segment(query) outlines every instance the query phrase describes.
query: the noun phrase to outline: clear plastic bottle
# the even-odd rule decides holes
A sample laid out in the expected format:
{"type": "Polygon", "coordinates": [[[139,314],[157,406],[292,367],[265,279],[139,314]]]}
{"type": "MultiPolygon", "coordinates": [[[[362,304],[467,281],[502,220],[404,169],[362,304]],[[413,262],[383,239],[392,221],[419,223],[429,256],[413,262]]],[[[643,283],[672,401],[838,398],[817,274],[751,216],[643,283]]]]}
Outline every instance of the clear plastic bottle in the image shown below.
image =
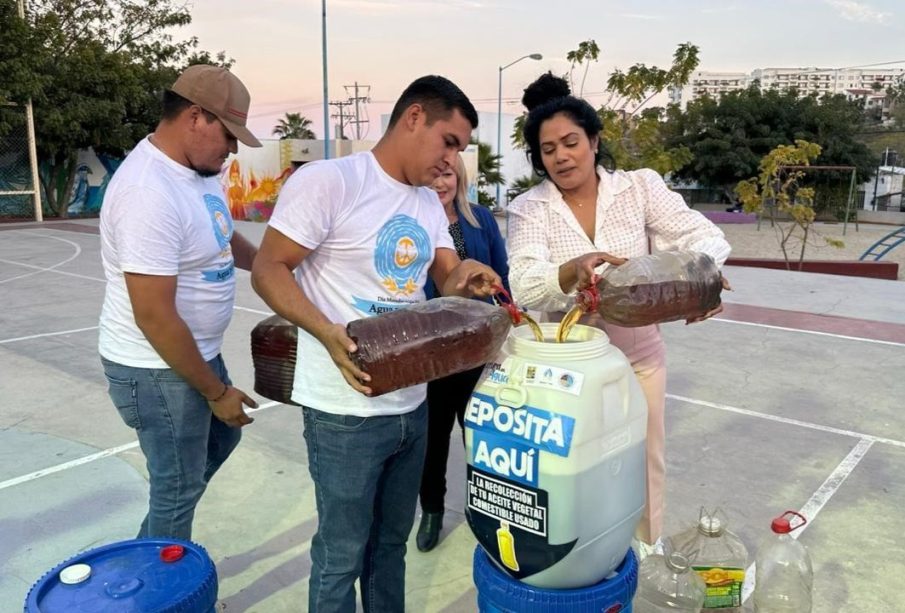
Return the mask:
{"type": "Polygon", "coordinates": [[[296,404],[291,399],[293,388],[297,348],[297,326],[277,315],[273,315],[256,324],[251,334],[251,350],[254,368],[254,391],[267,398],[286,404],[296,404]]]}
{"type": "Polygon", "coordinates": [[[638,586],[633,603],[633,612],[638,613],[661,613],[700,612],[704,602],[706,587],[700,576],[691,569],[691,565],[687,557],[681,553],[673,551],[667,555],[655,554],[649,555],[640,563],[638,579],[638,586]]]}
{"type": "Polygon", "coordinates": [[[742,590],[748,558],[748,550],[739,537],[727,529],[728,522],[724,513],[719,509],[709,512],[702,508],[697,525],[667,539],[667,546],[693,560],[693,568],[703,580],[706,585],[706,593],[703,611],[714,611],[740,613],[742,604],[742,590]]]}
{"type": "Polygon", "coordinates": [[[595,310],[607,322],[626,327],[634,327],[698,317],[716,308],[721,302],[722,281],[721,274],[714,260],[708,254],[685,251],[664,251],[630,259],[620,266],[607,268],[595,285],[578,293],[577,302],[586,313],[595,310]]]}
{"type": "Polygon", "coordinates": [[[357,351],[350,355],[359,368],[371,376],[369,384],[374,396],[429,381],[484,365],[495,357],[512,327],[512,322],[506,309],[477,300],[455,297],[441,297],[390,312],[349,322],[347,326],[347,335],[357,344],[357,351]]]}
{"type": "Polygon", "coordinates": [[[756,583],[753,596],[755,613],[811,613],[812,606],[813,569],[807,549],[792,536],[791,532],[805,525],[808,521],[797,512],[789,511],[774,519],[771,525],[772,533],[767,536],[760,546],[756,558],[756,583]],[[790,522],[796,517],[801,521],[793,526],[790,522]]]}

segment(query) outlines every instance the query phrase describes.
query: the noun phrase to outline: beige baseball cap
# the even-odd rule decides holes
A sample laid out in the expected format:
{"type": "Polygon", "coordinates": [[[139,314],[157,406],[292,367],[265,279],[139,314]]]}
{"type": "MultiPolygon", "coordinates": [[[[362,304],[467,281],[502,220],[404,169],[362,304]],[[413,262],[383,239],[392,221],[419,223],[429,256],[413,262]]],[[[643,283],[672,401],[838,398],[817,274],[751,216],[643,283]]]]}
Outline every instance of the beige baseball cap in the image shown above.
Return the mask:
{"type": "Polygon", "coordinates": [[[238,78],[226,69],[218,66],[200,64],[191,66],[182,73],[170,89],[175,93],[213,114],[222,122],[229,132],[245,145],[252,147],[262,147],[261,142],[246,128],[247,116],[250,103],[250,96],[247,89],[238,78]]]}

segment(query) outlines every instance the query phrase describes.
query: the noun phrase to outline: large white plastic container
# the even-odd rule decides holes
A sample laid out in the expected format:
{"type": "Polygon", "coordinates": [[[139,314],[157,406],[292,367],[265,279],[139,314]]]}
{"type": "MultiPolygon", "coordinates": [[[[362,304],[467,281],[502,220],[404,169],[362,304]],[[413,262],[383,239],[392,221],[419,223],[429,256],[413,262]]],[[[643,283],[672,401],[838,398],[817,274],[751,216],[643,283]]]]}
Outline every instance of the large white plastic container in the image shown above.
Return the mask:
{"type": "Polygon", "coordinates": [[[643,393],[627,360],[599,328],[576,325],[566,343],[554,343],[556,324],[541,324],[548,342],[537,342],[527,327],[513,328],[496,362],[487,366],[466,408],[465,425],[467,471],[466,519],[491,560],[512,577],[540,588],[575,588],[596,584],[613,571],[625,557],[645,502],[647,408],[643,393]]]}

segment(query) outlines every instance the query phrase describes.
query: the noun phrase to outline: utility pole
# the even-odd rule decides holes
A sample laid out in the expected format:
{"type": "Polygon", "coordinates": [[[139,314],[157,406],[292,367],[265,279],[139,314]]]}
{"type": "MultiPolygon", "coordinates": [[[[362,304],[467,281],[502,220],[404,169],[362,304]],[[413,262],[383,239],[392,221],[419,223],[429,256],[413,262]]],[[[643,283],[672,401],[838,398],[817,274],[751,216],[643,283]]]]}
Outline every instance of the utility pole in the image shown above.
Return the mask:
{"type": "Polygon", "coordinates": [[[345,139],[344,129],[346,124],[346,118],[350,116],[344,112],[345,107],[351,106],[352,103],[348,101],[331,101],[329,105],[338,107],[339,111],[331,115],[331,117],[339,119],[339,139],[345,139]]]}
{"type": "MultiPolygon", "coordinates": [[[[29,98],[26,102],[25,106],[27,138],[33,193],[32,191],[35,221],[43,222],[43,215],[37,153],[36,150],[36,141],[32,100],[29,98]]],[[[18,14],[20,19],[25,19],[25,0],[18,0],[17,4],[18,14]]]]}
{"type": "Polygon", "coordinates": [[[882,163],[877,167],[877,172],[875,178],[875,183],[872,201],[872,210],[876,211],[878,206],[877,200],[878,184],[882,167],[886,165],[888,158],[890,149],[887,147],[884,152],[883,157],[882,163]]]}
{"type": "MultiPolygon", "coordinates": [[[[350,95],[349,102],[355,105],[354,119],[349,122],[355,125],[355,140],[361,140],[362,136],[362,124],[368,124],[370,119],[361,119],[360,104],[365,104],[370,102],[369,91],[371,86],[367,85],[360,85],[356,82],[351,86],[344,86],[348,94],[350,90],[354,91],[354,95],[350,95]],[[361,88],[363,95],[358,95],[361,88]]],[[[368,134],[366,129],[365,134],[368,134]]]]}

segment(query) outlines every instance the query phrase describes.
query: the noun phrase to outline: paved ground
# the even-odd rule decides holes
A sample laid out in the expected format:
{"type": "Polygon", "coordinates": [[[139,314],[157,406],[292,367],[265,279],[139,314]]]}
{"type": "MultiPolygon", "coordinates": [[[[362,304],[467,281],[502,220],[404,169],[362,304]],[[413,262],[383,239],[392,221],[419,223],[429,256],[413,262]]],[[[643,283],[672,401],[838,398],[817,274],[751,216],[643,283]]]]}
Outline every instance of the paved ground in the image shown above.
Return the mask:
{"type": "MultiPolygon", "coordinates": [[[[727,310],[720,319],[689,327],[678,324],[663,326],[669,349],[668,452],[669,479],[666,533],[674,533],[695,520],[701,505],[722,507],[752,552],[773,516],[787,509],[800,509],[812,521],[800,538],[810,549],[816,570],[815,611],[901,612],[899,578],[905,574],[901,545],[905,521],[905,421],[901,417],[905,367],[905,283],[764,270],[726,269],[736,291],[726,296],[727,310]]],[[[0,226],[0,519],[0,612],[19,611],[28,586],[57,562],[84,549],[133,536],[146,504],[147,481],[132,432],[122,424],[111,406],[96,353],[97,317],[104,292],[95,220],[64,224],[0,226]]],[[[212,483],[196,515],[196,535],[216,560],[227,611],[294,612],[306,609],[309,543],[317,524],[297,409],[263,402],[236,453],[212,483]]],[[[452,484],[443,543],[425,555],[410,547],[408,576],[409,611],[475,611],[470,557],[475,543],[462,517],[464,470],[462,447],[455,443],[449,469],[452,484]]],[[[236,384],[249,391],[253,387],[248,333],[268,311],[249,287],[247,274],[240,273],[237,309],[223,350],[236,384]]],[[[248,236],[259,239],[263,226],[239,223],[248,236]]]]}

